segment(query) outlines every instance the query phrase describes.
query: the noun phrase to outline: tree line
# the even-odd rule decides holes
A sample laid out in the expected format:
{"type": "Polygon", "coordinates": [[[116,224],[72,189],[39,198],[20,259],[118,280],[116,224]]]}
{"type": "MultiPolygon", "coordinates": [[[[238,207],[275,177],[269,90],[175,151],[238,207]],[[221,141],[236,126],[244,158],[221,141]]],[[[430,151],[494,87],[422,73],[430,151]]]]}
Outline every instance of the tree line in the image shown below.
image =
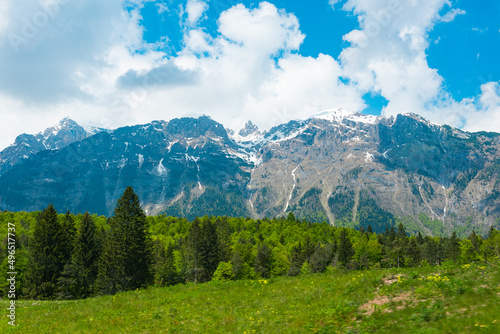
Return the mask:
{"type": "MultiPolygon", "coordinates": [[[[58,214],[52,205],[36,214],[3,212],[0,216],[1,228],[13,219],[17,222],[16,245],[17,294],[20,299],[77,299],[153,286],[165,286],[183,283],[265,278],[287,275],[291,276],[339,270],[351,270],[387,267],[437,266],[448,260],[457,263],[468,263],[476,261],[498,261],[500,254],[500,233],[493,226],[485,237],[472,232],[466,239],[459,239],[454,231],[450,237],[433,237],[420,234],[409,236],[403,224],[387,226],[384,233],[375,234],[370,226],[357,230],[297,220],[291,212],[287,217],[258,219],[219,217],[200,217],[191,222],[186,219],[167,216],[146,217],[136,193],[129,186],[118,201],[111,218],[98,217],[87,214],[58,214]]],[[[9,263],[6,237],[0,252],[0,295],[5,296],[8,290],[6,280],[9,263]]]]}

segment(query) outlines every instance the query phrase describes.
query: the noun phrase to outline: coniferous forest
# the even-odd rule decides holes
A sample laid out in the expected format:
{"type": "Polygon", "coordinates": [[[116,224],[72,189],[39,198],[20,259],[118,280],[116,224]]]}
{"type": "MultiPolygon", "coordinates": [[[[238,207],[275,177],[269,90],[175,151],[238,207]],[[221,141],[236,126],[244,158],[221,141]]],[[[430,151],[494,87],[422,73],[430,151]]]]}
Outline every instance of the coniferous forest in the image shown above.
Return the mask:
{"type": "MultiPolygon", "coordinates": [[[[6,275],[9,263],[6,238],[7,222],[16,223],[16,266],[19,274],[16,283],[17,299],[79,299],[154,286],[168,286],[182,283],[255,279],[328,272],[339,268],[349,270],[438,266],[445,262],[463,264],[496,260],[500,254],[500,233],[492,228],[485,237],[472,232],[467,239],[459,239],[454,232],[450,237],[430,237],[419,234],[409,236],[403,224],[388,226],[383,234],[375,234],[371,228],[357,230],[297,220],[292,213],[285,217],[259,220],[223,217],[200,217],[191,222],[186,219],[166,216],[147,217],[141,207],[138,197],[130,186],[118,201],[112,217],[108,218],[87,214],[57,213],[52,204],[41,212],[24,213],[4,212],[0,214],[3,244],[0,255],[2,275],[6,275]]],[[[6,277],[1,278],[0,292],[4,297],[7,292],[6,277]]]]}

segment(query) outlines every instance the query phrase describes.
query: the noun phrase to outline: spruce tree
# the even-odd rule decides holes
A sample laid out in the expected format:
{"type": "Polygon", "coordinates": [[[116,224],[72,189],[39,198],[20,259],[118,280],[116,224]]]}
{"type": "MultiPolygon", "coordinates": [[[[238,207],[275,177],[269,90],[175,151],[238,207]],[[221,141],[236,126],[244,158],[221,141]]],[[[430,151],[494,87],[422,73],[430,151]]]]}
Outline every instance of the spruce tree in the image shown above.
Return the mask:
{"type": "Polygon", "coordinates": [[[174,247],[172,243],[169,243],[166,248],[164,244],[161,240],[157,239],[154,244],[155,254],[155,284],[161,286],[168,286],[180,283],[180,278],[175,266],[174,247]]]}
{"type": "Polygon", "coordinates": [[[328,244],[324,246],[318,243],[316,248],[309,261],[310,261],[311,271],[314,273],[321,273],[325,271],[327,267],[331,262],[333,253],[332,252],[334,246],[332,244],[328,244]]]}
{"type": "Polygon", "coordinates": [[[78,276],[77,279],[78,288],[77,297],[84,298],[89,297],[92,292],[94,284],[98,274],[98,263],[101,252],[101,245],[99,241],[95,224],[91,216],[86,212],[85,212],[75,241],[74,252],[72,263],[78,276]]]}
{"type": "Polygon", "coordinates": [[[302,243],[299,243],[293,246],[292,247],[290,253],[290,267],[288,273],[289,276],[297,276],[300,272],[300,270],[302,266],[305,261],[305,255],[303,250],[302,243]]]}
{"type": "Polygon", "coordinates": [[[207,217],[205,217],[202,223],[199,218],[196,218],[191,225],[187,238],[188,239],[186,253],[188,266],[187,271],[188,275],[188,279],[193,280],[196,282],[205,282],[211,279],[212,276],[219,264],[221,258],[221,254],[219,241],[219,237],[216,224],[212,220],[207,217]]]}
{"type": "Polygon", "coordinates": [[[201,255],[200,264],[205,270],[207,275],[206,280],[210,280],[213,274],[216,270],[219,264],[220,260],[220,251],[219,240],[218,236],[217,227],[215,223],[212,219],[207,219],[203,222],[201,231],[202,235],[200,251],[201,255]]]}
{"type": "Polygon", "coordinates": [[[371,225],[368,225],[367,229],[367,233],[372,234],[373,234],[373,230],[371,225]]]}
{"type": "Polygon", "coordinates": [[[113,294],[119,291],[123,291],[135,289],[145,286],[152,281],[152,245],[146,221],[146,216],[140,205],[139,197],[135,193],[131,187],[128,187],[118,201],[112,218],[110,222],[111,228],[107,234],[104,249],[102,253],[99,265],[99,271],[97,283],[100,293],[113,294]]]}
{"type": "Polygon", "coordinates": [[[340,233],[339,240],[338,250],[339,254],[338,259],[342,266],[347,268],[354,254],[354,252],[353,247],[347,232],[346,228],[342,228],[340,233]]]}
{"type": "Polygon", "coordinates": [[[421,256],[419,246],[417,242],[415,237],[411,237],[406,247],[405,254],[406,252],[406,257],[408,260],[408,264],[411,268],[412,267],[419,265],[421,261],[421,256]]]}
{"type": "Polygon", "coordinates": [[[459,259],[460,253],[460,240],[459,240],[455,231],[453,231],[451,236],[447,241],[445,247],[445,256],[447,259],[451,259],[455,263],[457,263],[459,259]]]}
{"type": "Polygon", "coordinates": [[[61,260],[65,264],[69,263],[71,260],[74,247],[74,243],[76,235],[76,227],[74,221],[74,216],[68,211],[67,211],[63,220],[61,224],[60,234],[61,246],[61,255],[63,256],[61,260]]]}
{"type": "Polygon", "coordinates": [[[416,240],[419,245],[423,245],[424,243],[425,242],[423,237],[420,231],[419,230],[416,236],[416,240]]]}
{"type": "Polygon", "coordinates": [[[67,254],[65,254],[64,241],[62,238],[61,227],[58,221],[58,217],[57,212],[51,203],[38,217],[29,246],[29,257],[25,280],[25,292],[27,297],[34,299],[51,299],[56,296],[58,279],[63,271],[67,254]]]}
{"type": "Polygon", "coordinates": [[[192,223],[191,223],[187,237],[186,247],[184,251],[185,256],[186,270],[187,280],[194,281],[196,284],[200,281],[199,277],[202,270],[200,263],[201,257],[201,251],[200,253],[202,235],[201,226],[201,222],[197,216],[192,223]]]}

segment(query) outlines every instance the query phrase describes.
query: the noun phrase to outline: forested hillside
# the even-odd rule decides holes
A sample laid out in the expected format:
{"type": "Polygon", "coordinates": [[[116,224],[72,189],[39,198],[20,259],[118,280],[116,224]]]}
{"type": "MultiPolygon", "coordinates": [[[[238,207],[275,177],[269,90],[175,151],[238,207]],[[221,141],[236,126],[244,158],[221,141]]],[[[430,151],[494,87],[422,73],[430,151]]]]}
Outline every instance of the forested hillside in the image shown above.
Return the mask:
{"type": "Polygon", "coordinates": [[[446,261],[457,263],[486,262],[498,259],[500,252],[500,233],[492,227],[485,237],[472,232],[467,239],[459,239],[454,232],[450,237],[435,237],[423,236],[419,233],[409,236],[403,224],[387,226],[383,234],[375,234],[369,224],[367,229],[357,230],[298,220],[291,212],[287,217],[258,219],[221,217],[203,217],[190,220],[167,216],[146,217],[133,190],[129,186],[118,201],[111,218],[86,214],[57,213],[51,204],[41,212],[0,212],[0,235],[3,241],[0,255],[1,267],[0,293],[5,297],[7,290],[6,275],[10,261],[6,247],[8,223],[15,224],[16,251],[15,262],[17,273],[16,290],[20,299],[78,299],[100,294],[114,294],[120,291],[133,290],[151,285],[164,286],[188,282],[197,282],[255,279],[326,272],[341,268],[352,270],[375,268],[396,268],[439,265],[446,261]]]}

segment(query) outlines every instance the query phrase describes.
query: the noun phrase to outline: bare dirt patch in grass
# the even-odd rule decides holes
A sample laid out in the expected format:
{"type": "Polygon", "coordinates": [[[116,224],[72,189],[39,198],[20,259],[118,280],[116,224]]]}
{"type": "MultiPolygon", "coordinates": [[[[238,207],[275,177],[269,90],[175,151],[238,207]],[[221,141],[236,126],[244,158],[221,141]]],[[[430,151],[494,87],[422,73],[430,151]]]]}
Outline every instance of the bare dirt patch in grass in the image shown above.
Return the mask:
{"type": "MultiPolygon", "coordinates": [[[[387,304],[391,303],[402,302],[402,304],[396,307],[396,311],[407,307],[408,301],[411,300],[409,292],[401,294],[392,298],[386,296],[382,296],[378,295],[378,290],[374,298],[374,299],[360,306],[358,310],[365,312],[366,315],[370,316],[377,309],[387,304]]],[[[384,309],[381,313],[389,313],[393,311],[389,309],[384,309]]]]}

